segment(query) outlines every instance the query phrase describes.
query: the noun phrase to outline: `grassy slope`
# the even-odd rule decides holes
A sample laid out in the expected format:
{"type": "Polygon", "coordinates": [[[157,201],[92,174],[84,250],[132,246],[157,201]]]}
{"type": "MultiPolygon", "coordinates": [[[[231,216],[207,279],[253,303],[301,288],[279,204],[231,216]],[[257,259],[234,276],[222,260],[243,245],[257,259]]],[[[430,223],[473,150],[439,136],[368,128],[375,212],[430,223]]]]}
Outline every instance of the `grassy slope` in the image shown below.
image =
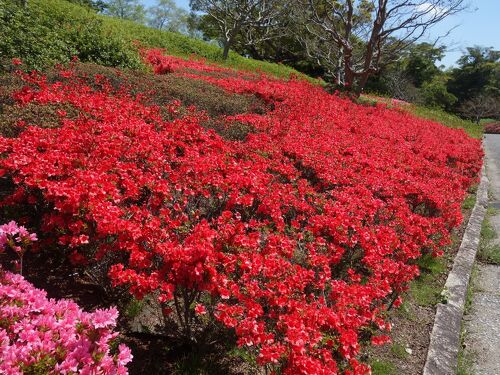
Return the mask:
{"type": "Polygon", "coordinates": [[[141,64],[134,45],[137,40],[144,47],[165,48],[169,54],[184,57],[193,55],[237,69],[263,72],[278,77],[288,77],[293,74],[313,80],[287,66],[249,59],[232,52],[226,62],[221,61],[221,51],[218,46],[177,33],[156,30],[134,22],[97,14],[90,9],[62,0],[30,0],[28,7],[25,11],[10,0],[0,0],[0,23],[4,24],[0,30],[0,55],[7,58],[20,57],[29,65],[36,68],[44,68],[44,65],[68,61],[76,54],[83,61],[89,61],[108,66],[139,68],[141,64]]]}
{"type": "MultiPolygon", "coordinates": [[[[476,124],[468,120],[465,120],[453,114],[444,111],[438,108],[433,108],[412,104],[410,105],[396,105],[401,109],[405,109],[414,115],[418,117],[438,122],[450,128],[462,129],[470,136],[477,139],[483,138],[484,126],[476,124]]],[[[391,98],[368,94],[360,97],[358,101],[361,104],[372,105],[378,102],[380,102],[392,107],[393,103],[391,98]]]]}
{"type": "Polygon", "coordinates": [[[156,30],[131,21],[103,16],[98,16],[103,20],[103,24],[106,31],[122,38],[130,42],[139,41],[147,46],[165,48],[169,54],[184,57],[189,57],[193,55],[207,59],[209,61],[240,70],[259,71],[278,77],[283,77],[287,78],[292,74],[298,75],[313,81],[315,80],[306,76],[291,68],[284,65],[260,61],[244,57],[234,52],[230,52],[229,57],[227,61],[223,61],[221,55],[221,49],[217,46],[201,40],[191,38],[181,34],[156,30]]]}
{"type": "Polygon", "coordinates": [[[483,134],[483,126],[478,125],[470,121],[461,119],[457,116],[443,111],[439,109],[428,108],[428,107],[415,106],[411,105],[410,110],[416,116],[432,120],[443,124],[449,127],[454,128],[459,128],[464,129],[467,134],[474,138],[480,139],[483,134]]]}

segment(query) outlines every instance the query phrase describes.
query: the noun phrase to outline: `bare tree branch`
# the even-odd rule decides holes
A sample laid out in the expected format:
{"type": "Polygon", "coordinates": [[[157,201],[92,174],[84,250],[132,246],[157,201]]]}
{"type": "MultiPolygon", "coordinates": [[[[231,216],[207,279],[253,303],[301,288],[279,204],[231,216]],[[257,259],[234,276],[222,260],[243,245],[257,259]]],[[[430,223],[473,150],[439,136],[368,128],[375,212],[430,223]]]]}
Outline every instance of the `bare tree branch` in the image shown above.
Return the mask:
{"type": "Polygon", "coordinates": [[[316,58],[333,76],[335,82],[340,83],[360,94],[370,76],[379,71],[383,64],[398,58],[398,52],[426,36],[431,27],[449,17],[467,8],[466,0],[358,0],[302,0],[296,11],[296,17],[303,22],[306,35],[297,36],[310,56],[316,58]]]}

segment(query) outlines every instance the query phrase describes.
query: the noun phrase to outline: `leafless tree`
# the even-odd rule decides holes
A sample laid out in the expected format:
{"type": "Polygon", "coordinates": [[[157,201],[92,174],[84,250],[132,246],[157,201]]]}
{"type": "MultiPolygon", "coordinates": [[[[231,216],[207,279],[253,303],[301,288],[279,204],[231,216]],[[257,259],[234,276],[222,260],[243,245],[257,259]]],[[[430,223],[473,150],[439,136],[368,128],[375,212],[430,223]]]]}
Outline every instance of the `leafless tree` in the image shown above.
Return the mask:
{"type": "Polygon", "coordinates": [[[220,40],[223,47],[223,60],[227,59],[230,49],[234,44],[238,37],[244,37],[246,43],[254,43],[276,37],[273,32],[278,24],[280,19],[279,15],[283,12],[286,7],[286,1],[280,0],[190,0],[191,10],[206,13],[215,20],[219,30],[220,40]]]}
{"type": "Polygon", "coordinates": [[[337,84],[346,86],[359,95],[362,91],[370,75],[378,72],[382,65],[397,58],[402,50],[425,36],[430,28],[446,18],[463,10],[467,7],[465,0],[300,0],[300,8],[296,8],[298,16],[303,22],[305,33],[299,36],[310,56],[316,58],[333,76],[337,84]]]}
{"type": "Polygon", "coordinates": [[[500,97],[497,97],[480,95],[476,97],[464,102],[459,109],[460,113],[464,116],[479,124],[481,119],[487,118],[491,118],[500,119],[500,97]]]}
{"type": "Polygon", "coordinates": [[[417,101],[419,99],[419,95],[418,90],[415,86],[403,71],[399,70],[394,70],[389,73],[385,77],[389,95],[391,95],[392,98],[412,103],[417,101]]]}

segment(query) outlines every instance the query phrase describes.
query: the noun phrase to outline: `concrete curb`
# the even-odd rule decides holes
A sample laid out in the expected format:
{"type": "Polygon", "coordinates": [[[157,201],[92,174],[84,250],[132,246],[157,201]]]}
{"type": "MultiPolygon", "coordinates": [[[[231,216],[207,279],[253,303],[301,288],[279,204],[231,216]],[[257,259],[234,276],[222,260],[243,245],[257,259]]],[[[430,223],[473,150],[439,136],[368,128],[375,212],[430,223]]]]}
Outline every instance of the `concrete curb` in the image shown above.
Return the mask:
{"type": "Polygon", "coordinates": [[[479,244],[481,228],[488,204],[488,191],[489,181],[486,174],[485,165],[481,172],[481,178],[477,193],[476,203],[470,217],[458,252],[454,261],[453,267],[447,279],[443,292],[447,300],[447,304],[438,304],[425,366],[422,375],[455,375],[457,371],[461,326],[469,281],[479,244]]]}

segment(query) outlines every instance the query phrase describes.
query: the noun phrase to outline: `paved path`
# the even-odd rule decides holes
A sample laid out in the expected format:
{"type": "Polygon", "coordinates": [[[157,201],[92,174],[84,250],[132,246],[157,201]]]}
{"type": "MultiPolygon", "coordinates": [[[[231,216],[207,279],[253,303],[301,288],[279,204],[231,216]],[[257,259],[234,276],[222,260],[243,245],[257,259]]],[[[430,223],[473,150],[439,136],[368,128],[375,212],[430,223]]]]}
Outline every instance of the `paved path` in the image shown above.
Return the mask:
{"type": "MultiPolygon", "coordinates": [[[[464,317],[464,327],[466,331],[465,341],[466,349],[471,355],[473,362],[472,370],[474,375],[500,375],[500,266],[489,265],[478,262],[472,304],[469,314],[464,317]]],[[[488,218],[498,234],[497,240],[500,245],[500,135],[486,135],[485,144],[487,173],[490,180],[490,196],[489,207],[499,208],[499,214],[488,218]]]]}

